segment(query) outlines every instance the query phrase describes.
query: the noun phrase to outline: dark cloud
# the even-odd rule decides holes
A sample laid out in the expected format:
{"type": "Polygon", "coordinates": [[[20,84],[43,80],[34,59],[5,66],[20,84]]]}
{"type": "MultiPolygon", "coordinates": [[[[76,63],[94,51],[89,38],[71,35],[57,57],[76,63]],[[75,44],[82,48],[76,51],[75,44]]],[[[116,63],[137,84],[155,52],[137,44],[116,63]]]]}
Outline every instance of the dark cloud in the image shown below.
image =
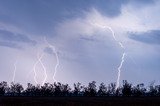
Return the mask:
{"type": "Polygon", "coordinates": [[[129,3],[128,2],[128,0],[93,0],[95,1],[91,0],[91,2],[92,2],[94,7],[97,9],[103,14],[109,17],[113,17],[117,16],[121,14],[121,9],[122,5],[129,3]]]}
{"type": "Polygon", "coordinates": [[[143,5],[154,4],[155,2],[155,0],[129,0],[129,2],[136,4],[143,5]]]}
{"type": "Polygon", "coordinates": [[[25,35],[21,34],[17,34],[9,31],[3,30],[0,29],[0,39],[1,39],[5,41],[12,42],[18,42],[25,43],[33,45],[37,44],[36,43],[36,41],[32,40],[25,35]]]}
{"type": "Polygon", "coordinates": [[[10,42],[6,42],[0,41],[0,46],[2,46],[12,48],[19,49],[23,49],[23,48],[15,43],[10,42]]]}
{"type": "MultiPolygon", "coordinates": [[[[85,10],[86,11],[90,10],[91,7],[92,9],[92,7],[97,9],[104,14],[110,17],[113,17],[119,15],[121,12],[121,6],[124,4],[128,3],[128,0],[115,0],[117,1],[113,0],[78,0],[80,1],[74,0],[67,0],[67,3],[66,0],[56,0],[52,1],[55,2],[52,4],[59,5],[61,7],[63,7],[60,9],[58,10],[65,9],[61,11],[67,10],[66,9],[69,11],[80,11],[85,10]]],[[[78,12],[80,13],[82,12],[78,12]]]]}
{"type": "Polygon", "coordinates": [[[92,4],[92,6],[99,10],[101,13],[109,17],[115,17],[121,14],[121,7],[127,4],[130,4],[136,7],[141,7],[141,8],[146,6],[147,5],[154,4],[155,2],[155,0],[90,0],[90,4],[92,4]]]}
{"type": "Polygon", "coordinates": [[[147,4],[150,4],[154,1],[150,0],[21,0],[23,1],[17,0],[12,1],[10,0],[2,0],[0,4],[0,13],[1,21],[12,24],[25,30],[32,34],[39,35],[43,34],[48,35],[48,33],[52,33],[53,27],[55,25],[65,19],[77,17],[82,17],[84,13],[83,11],[90,11],[92,7],[93,8],[97,9],[99,12],[106,16],[111,17],[115,17],[121,14],[121,8],[122,6],[128,4],[126,3],[131,3],[131,5],[135,5],[136,9],[138,4],[139,6],[138,7],[142,7],[147,4]]]}
{"type": "Polygon", "coordinates": [[[131,39],[145,43],[152,44],[160,44],[160,30],[152,30],[147,32],[141,33],[129,33],[129,38],[131,39]]]}

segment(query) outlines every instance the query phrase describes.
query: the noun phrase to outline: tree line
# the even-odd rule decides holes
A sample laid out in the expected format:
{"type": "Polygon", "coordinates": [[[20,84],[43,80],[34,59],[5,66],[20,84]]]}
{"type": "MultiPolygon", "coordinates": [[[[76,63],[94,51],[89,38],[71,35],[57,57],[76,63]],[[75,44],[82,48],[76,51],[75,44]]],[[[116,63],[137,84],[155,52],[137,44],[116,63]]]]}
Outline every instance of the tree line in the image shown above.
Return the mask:
{"type": "Polygon", "coordinates": [[[107,86],[103,83],[102,83],[98,86],[97,86],[95,81],[90,82],[87,86],[85,86],[78,82],[79,83],[74,83],[72,90],[71,87],[67,84],[63,84],[59,82],[51,84],[50,83],[46,83],[42,86],[38,85],[34,85],[30,83],[28,83],[26,88],[24,89],[22,85],[18,83],[13,83],[13,82],[9,85],[8,83],[4,81],[0,82],[0,96],[46,96],[50,97],[67,96],[67,97],[72,96],[82,96],[92,97],[97,96],[97,97],[101,96],[106,97],[110,97],[114,96],[121,97],[132,97],[151,96],[160,96],[160,85],[154,85],[153,83],[151,84],[146,88],[144,84],[142,83],[134,86],[130,83],[129,83],[125,80],[123,80],[123,82],[122,86],[117,89],[116,88],[116,84],[114,83],[108,84],[107,86]]]}

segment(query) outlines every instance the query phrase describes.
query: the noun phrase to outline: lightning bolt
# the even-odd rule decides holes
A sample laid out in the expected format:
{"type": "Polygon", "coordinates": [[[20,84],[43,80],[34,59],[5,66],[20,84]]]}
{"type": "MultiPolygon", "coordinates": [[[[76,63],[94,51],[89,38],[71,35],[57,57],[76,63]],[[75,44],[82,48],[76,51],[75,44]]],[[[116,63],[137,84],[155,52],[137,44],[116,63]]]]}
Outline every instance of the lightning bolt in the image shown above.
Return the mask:
{"type": "Polygon", "coordinates": [[[39,60],[39,61],[43,68],[45,76],[43,81],[42,84],[43,86],[46,81],[47,77],[47,73],[46,69],[41,60],[43,56],[43,54],[42,54],[40,59],[39,60]]]}
{"type": "Polygon", "coordinates": [[[36,78],[37,76],[36,67],[39,62],[40,62],[41,66],[42,65],[45,75],[45,77],[42,83],[43,86],[44,84],[45,83],[47,78],[47,74],[46,69],[41,60],[43,56],[43,53],[40,57],[39,54],[40,53],[37,53],[37,59],[38,59],[35,63],[33,67],[34,76],[34,80],[37,85],[38,83],[38,82],[36,78]]]}
{"type": "Polygon", "coordinates": [[[17,69],[16,64],[17,66],[17,60],[14,64],[14,68],[13,75],[12,82],[15,82],[15,77],[17,69]]]}
{"type": "Polygon", "coordinates": [[[42,57],[41,55],[40,58],[38,53],[37,52],[37,57],[38,59],[35,63],[33,67],[34,76],[34,80],[37,85],[38,83],[36,78],[37,76],[36,67],[39,61],[42,57]]]}
{"type": "MultiPolygon", "coordinates": [[[[104,29],[109,29],[111,31],[112,35],[112,36],[114,39],[119,45],[123,50],[125,50],[125,48],[121,42],[116,39],[115,34],[115,33],[111,27],[104,25],[100,25],[96,23],[90,23],[94,25],[95,25],[104,29]]],[[[121,60],[120,65],[119,65],[117,70],[118,70],[117,78],[116,87],[115,89],[118,89],[119,87],[120,79],[121,73],[121,69],[125,60],[124,59],[126,54],[125,51],[124,51],[121,58],[121,60]]]]}
{"type": "Polygon", "coordinates": [[[59,65],[59,59],[58,54],[56,50],[55,46],[51,45],[47,40],[46,37],[44,37],[44,41],[47,43],[48,47],[52,49],[54,51],[56,58],[56,63],[54,73],[52,79],[53,77],[54,82],[57,82],[55,78],[57,71],[57,69],[59,65]]]}
{"type": "Polygon", "coordinates": [[[124,52],[121,58],[121,60],[120,64],[118,68],[118,74],[116,86],[116,89],[118,89],[120,81],[121,71],[122,65],[123,67],[124,60],[126,53],[124,52]]]}

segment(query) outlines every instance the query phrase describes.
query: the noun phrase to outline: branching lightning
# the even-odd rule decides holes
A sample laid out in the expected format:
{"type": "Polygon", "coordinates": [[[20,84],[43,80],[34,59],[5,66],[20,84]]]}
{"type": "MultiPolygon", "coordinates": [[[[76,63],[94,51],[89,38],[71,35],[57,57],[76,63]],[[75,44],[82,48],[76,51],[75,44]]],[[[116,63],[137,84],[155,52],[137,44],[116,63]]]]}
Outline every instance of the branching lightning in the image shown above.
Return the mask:
{"type": "Polygon", "coordinates": [[[33,67],[34,75],[34,80],[37,85],[38,83],[36,78],[37,76],[36,67],[39,61],[42,57],[42,56],[39,57],[38,53],[37,56],[38,59],[35,63],[33,67]]]}
{"type": "Polygon", "coordinates": [[[46,37],[44,37],[44,41],[47,43],[48,47],[52,49],[54,51],[56,58],[56,63],[54,73],[52,79],[53,77],[54,82],[57,82],[55,78],[57,71],[57,69],[59,65],[59,59],[58,54],[56,50],[55,46],[51,45],[47,40],[46,37]]]}
{"type": "Polygon", "coordinates": [[[37,76],[36,67],[39,62],[40,62],[41,66],[42,65],[45,75],[45,77],[42,83],[43,86],[46,81],[47,77],[46,69],[41,60],[43,56],[43,53],[40,57],[38,53],[37,56],[38,60],[36,62],[33,67],[34,75],[34,80],[37,85],[38,83],[38,82],[36,78],[37,76]]]}
{"type": "MultiPolygon", "coordinates": [[[[116,85],[116,89],[120,88],[119,87],[120,79],[121,73],[121,69],[125,60],[124,59],[126,54],[125,51],[124,51],[121,58],[120,66],[119,64],[117,71],[118,69],[117,80],[116,85]]],[[[105,29],[109,29],[112,33],[112,35],[114,39],[120,46],[123,50],[125,50],[125,48],[121,42],[116,39],[115,34],[111,27],[104,25],[100,25],[96,23],[92,23],[92,24],[102,28],[105,29]]]]}
{"type": "MultiPolygon", "coordinates": [[[[45,76],[43,81],[42,84],[43,86],[46,81],[47,77],[47,73],[46,69],[41,60],[43,58],[40,58],[39,61],[43,68],[45,76]]],[[[40,56],[43,57],[43,54],[40,56]]]]}
{"type": "Polygon", "coordinates": [[[15,77],[17,69],[17,60],[14,64],[14,70],[13,75],[12,82],[15,82],[15,77]]]}

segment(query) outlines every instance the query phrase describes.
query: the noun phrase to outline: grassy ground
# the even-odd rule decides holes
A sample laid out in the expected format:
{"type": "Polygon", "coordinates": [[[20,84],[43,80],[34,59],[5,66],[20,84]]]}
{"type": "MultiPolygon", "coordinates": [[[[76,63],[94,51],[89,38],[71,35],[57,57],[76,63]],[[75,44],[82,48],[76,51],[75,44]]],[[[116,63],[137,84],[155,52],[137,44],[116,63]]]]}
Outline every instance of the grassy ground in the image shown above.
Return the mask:
{"type": "Polygon", "coordinates": [[[0,97],[0,106],[160,106],[160,97],[138,97],[140,98],[132,97],[0,97]]]}

